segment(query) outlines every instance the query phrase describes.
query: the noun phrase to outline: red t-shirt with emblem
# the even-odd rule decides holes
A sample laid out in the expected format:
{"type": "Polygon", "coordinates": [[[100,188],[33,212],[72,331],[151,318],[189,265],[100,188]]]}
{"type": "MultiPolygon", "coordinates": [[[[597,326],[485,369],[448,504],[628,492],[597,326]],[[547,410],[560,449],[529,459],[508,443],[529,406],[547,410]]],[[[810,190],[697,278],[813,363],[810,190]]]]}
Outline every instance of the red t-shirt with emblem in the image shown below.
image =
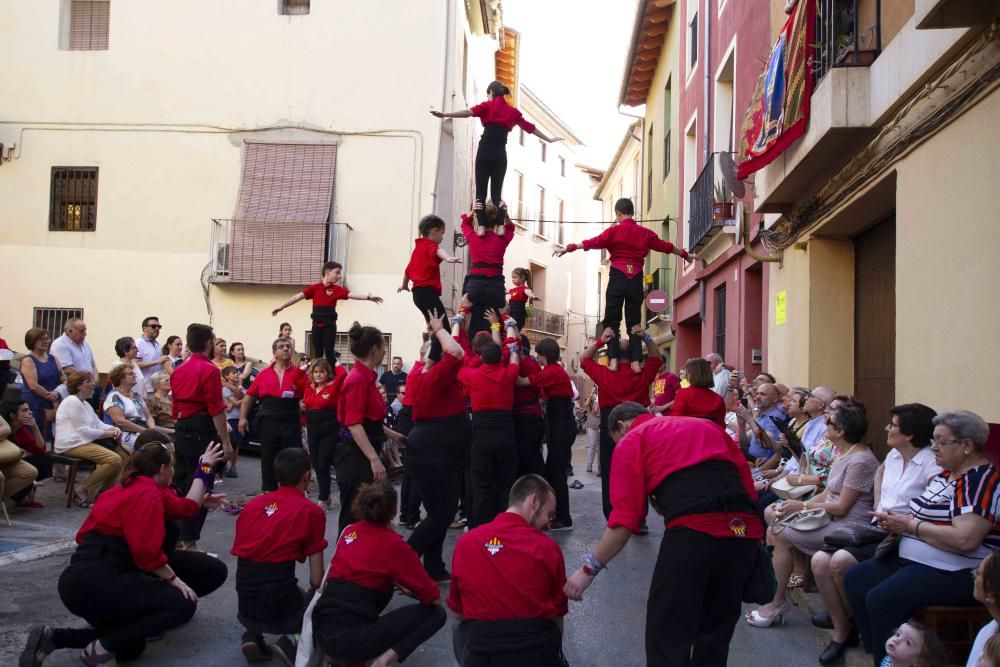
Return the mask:
{"type": "MultiPolygon", "coordinates": [[[[583,241],[581,245],[571,244],[566,249],[575,249],[581,246],[584,250],[599,249],[607,249],[610,256],[610,265],[626,274],[629,279],[639,274],[643,269],[646,256],[650,250],[666,253],[672,253],[676,250],[673,244],[663,240],[653,231],[639,225],[631,218],[625,218],[597,236],[583,241]]],[[[681,249],[680,256],[687,259],[687,252],[681,249]]]]}
{"type": "Polygon", "coordinates": [[[347,375],[346,369],[339,365],[335,367],[333,381],[317,388],[312,384],[307,385],[304,393],[303,400],[307,411],[318,410],[327,410],[336,412],[337,408],[340,390],[347,375]]]}
{"type": "Polygon", "coordinates": [[[527,302],[528,298],[526,292],[528,288],[526,285],[516,285],[507,292],[509,302],[527,302]]]}
{"type": "Polygon", "coordinates": [[[259,563],[281,563],[296,560],[302,563],[309,556],[323,551],[328,544],[325,538],[326,514],[322,508],[307,499],[301,490],[295,487],[284,486],[274,491],[257,497],[247,503],[237,518],[232,555],[259,563]]]}
{"type": "Polygon", "coordinates": [[[172,417],[176,420],[198,415],[213,416],[224,410],[226,406],[222,399],[222,383],[219,368],[203,354],[193,354],[182,364],[176,368],[170,378],[172,397],[172,417]]]}
{"type": "Polygon", "coordinates": [[[376,373],[357,360],[354,366],[344,381],[338,400],[338,417],[342,425],[346,427],[362,424],[366,421],[381,421],[385,419],[387,412],[386,403],[376,385],[376,373]]]}
{"type": "Polygon", "coordinates": [[[483,126],[494,124],[502,126],[509,132],[517,125],[529,133],[534,133],[535,125],[524,119],[520,111],[508,104],[502,95],[473,106],[470,110],[473,116],[480,118],[483,126]]]}
{"type": "Polygon", "coordinates": [[[634,373],[629,364],[620,364],[616,372],[592,359],[583,359],[580,368],[594,381],[598,388],[599,408],[612,408],[624,402],[635,401],[646,407],[650,405],[649,392],[650,384],[662,364],[662,359],[651,357],[646,359],[639,374],[634,373]]]}
{"type": "Polygon", "coordinates": [[[412,282],[414,287],[432,287],[439,296],[442,292],[440,265],[443,260],[437,255],[438,245],[428,238],[421,237],[416,239],[414,248],[409,262],[405,270],[405,274],[412,282]]]}
{"type": "Polygon", "coordinates": [[[540,390],[544,398],[573,398],[573,392],[571,380],[563,367],[556,363],[552,363],[547,365],[538,372],[529,376],[530,384],[540,390]]]}
{"type": "Polygon", "coordinates": [[[566,580],[564,557],[558,544],[550,537],[533,527],[519,515],[511,512],[502,512],[491,522],[473,529],[458,539],[454,552],[448,606],[467,620],[553,619],[567,614],[568,602],[563,590],[566,580]]]}
{"type": "Polygon", "coordinates": [[[257,374],[246,393],[257,398],[291,398],[302,399],[309,383],[307,373],[296,366],[290,366],[285,369],[280,379],[272,364],[257,374]]]}
{"type": "Polygon", "coordinates": [[[413,417],[414,422],[450,417],[466,413],[466,403],[462,385],[457,379],[463,363],[453,354],[444,353],[441,360],[436,363],[425,373],[421,367],[421,372],[415,376],[411,373],[407,381],[407,396],[412,401],[413,417]]]}
{"type": "MultiPolygon", "coordinates": [[[[338,301],[346,299],[350,296],[350,291],[343,287],[336,284],[326,285],[321,281],[305,288],[302,292],[305,298],[313,301],[314,306],[325,307],[336,307],[338,301]]],[[[323,328],[326,324],[313,320],[313,327],[323,328]]]]}
{"type": "Polygon", "coordinates": [[[461,369],[458,374],[458,378],[464,386],[470,397],[472,412],[502,410],[511,410],[514,402],[514,390],[519,372],[519,366],[510,364],[484,364],[477,367],[466,367],[461,369]]]}

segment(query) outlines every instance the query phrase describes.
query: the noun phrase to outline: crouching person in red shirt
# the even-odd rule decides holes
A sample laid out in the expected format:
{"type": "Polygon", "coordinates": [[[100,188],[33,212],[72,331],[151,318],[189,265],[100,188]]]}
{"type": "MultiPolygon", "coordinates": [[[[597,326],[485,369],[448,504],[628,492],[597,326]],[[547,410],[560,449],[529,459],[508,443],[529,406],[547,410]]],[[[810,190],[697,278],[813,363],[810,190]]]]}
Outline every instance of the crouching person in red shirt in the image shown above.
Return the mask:
{"type": "Polygon", "coordinates": [[[245,628],[242,650],[249,663],[269,659],[274,651],[289,667],[295,664],[296,640],[291,636],[300,633],[306,605],[323,580],[326,514],[322,508],[308,500],[305,495],[311,481],[311,463],[309,455],[299,447],[280,451],[273,462],[280,489],[257,497],[247,504],[237,519],[232,554],[237,557],[236,586],[238,597],[238,619],[245,628]],[[295,573],[295,562],[309,560],[310,590],[307,594],[299,588],[295,573]],[[264,643],[263,633],[282,635],[272,648],[264,643]]]}
{"type": "Polygon", "coordinates": [[[63,603],[72,614],[82,617],[92,627],[84,629],[54,628],[36,625],[31,631],[19,664],[40,665],[53,650],[68,648],[82,648],[81,662],[92,667],[140,657],[148,639],[189,621],[196,611],[198,599],[218,589],[227,579],[227,568],[221,561],[204,553],[176,550],[165,553],[164,545],[167,541],[167,520],[194,518],[203,507],[218,508],[225,496],[210,494],[215,475],[213,469],[223,458],[223,447],[211,443],[203,453],[186,497],[180,497],[169,484],[174,474],[174,458],[167,446],[157,441],[137,446],[121,483],[101,493],[76,537],[77,549],[59,579],[58,590],[63,603]]]}
{"type": "Polygon", "coordinates": [[[510,490],[509,508],[491,522],[475,528],[459,538],[455,548],[448,605],[460,623],[454,630],[455,657],[463,667],[555,667],[567,664],[562,652],[563,619],[568,605],[563,589],[566,580],[563,554],[558,544],[542,532],[549,524],[555,512],[556,500],[554,491],[542,477],[530,473],[518,479],[510,490]]]}
{"type": "Polygon", "coordinates": [[[324,591],[314,608],[312,619],[314,638],[327,657],[344,662],[360,662],[372,660],[371,667],[386,667],[405,660],[418,646],[429,639],[445,624],[446,615],[440,604],[439,586],[427,575],[414,550],[391,528],[397,505],[397,492],[388,482],[362,484],[354,498],[352,512],[358,521],[347,526],[340,536],[330,567],[324,591]],[[393,597],[393,585],[419,602],[380,615],[393,597]]]}

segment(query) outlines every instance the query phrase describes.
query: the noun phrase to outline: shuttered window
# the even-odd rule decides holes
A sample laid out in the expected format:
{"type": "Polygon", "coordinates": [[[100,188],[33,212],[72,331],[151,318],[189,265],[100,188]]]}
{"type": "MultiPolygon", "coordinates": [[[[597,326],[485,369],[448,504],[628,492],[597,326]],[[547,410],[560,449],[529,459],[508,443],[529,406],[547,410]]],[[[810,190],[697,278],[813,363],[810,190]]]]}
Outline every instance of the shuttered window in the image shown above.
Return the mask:
{"type": "Polygon", "coordinates": [[[310,12],[310,0],[281,0],[281,14],[286,15],[308,15],[310,12]]]}
{"type": "Polygon", "coordinates": [[[53,340],[62,335],[65,324],[71,318],[83,319],[84,313],[83,308],[38,307],[33,307],[33,326],[37,328],[41,328],[47,331],[53,340]]]}
{"type": "Polygon", "coordinates": [[[110,0],[71,0],[70,37],[69,46],[70,50],[108,50],[109,43],[110,0]]]}
{"type": "Polygon", "coordinates": [[[49,231],[96,231],[96,222],[98,167],[54,167],[51,175],[49,231]]]}
{"type": "Polygon", "coordinates": [[[333,197],[337,146],[333,144],[299,144],[247,143],[245,150],[243,175],[231,232],[230,279],[235,282],[293,285],[313,283],[326,257],[328,227],[333,197]]]}

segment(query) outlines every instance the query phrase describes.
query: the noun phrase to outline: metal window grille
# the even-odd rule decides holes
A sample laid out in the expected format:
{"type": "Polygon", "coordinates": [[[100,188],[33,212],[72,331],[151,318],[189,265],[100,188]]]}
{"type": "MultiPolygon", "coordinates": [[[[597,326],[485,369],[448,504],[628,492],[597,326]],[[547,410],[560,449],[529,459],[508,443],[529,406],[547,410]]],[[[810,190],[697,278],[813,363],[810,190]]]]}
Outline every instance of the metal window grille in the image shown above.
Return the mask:
{"type": "Polygon", "coordinates": [[[726,286],[723,284],[715,290],[715,351],[724,356],[726,352],[726,286]]]}
{"type": "Polygon", "coordinates": [[[69,46],[70,50],[108,50],[109,43],[110,0],[72,0],[70,8],[70,37],[69,46]]]}
{"type": "Polygon", "coordinates": [[[689,36],[690,50],[689,62],[692,69],[697,64],[698,58],[698,41],[699,37],[698,32],[698,14],[693,14],[690,24],[689,36]]]}
{"type": "Polygon", "coordinates": [[[98,187],[98,167],[53,167],[51,181],[49,231],[95,231],[98,187]]]}
{"type": "Polygon", "coordinates": [[[37,328],[41,328],[47,331],[53,339],[57,338],[62,335],[64,326],[67,321],[72,318],[83,318],[84,312],[82,308],[67,308],[35,307],[33,310],[33,326],[37,328]]]}
{"type": "Polygon", "coordinates": [[[310,12],[310,0],[281,0],[281,15],[308,15],[310,12]]]}
{"type": "MultiPolygon", "coordinates": [[[[335,351],[340,353],[339,364],[345,367],[349,371],[354,366],[355,358],[351,353],[349,347],[349,338],[347,333],[337,333],[335,344],[335,351]]],[[[379,377],[385,371],[386,365],[385,360],[391,360],[392,356],[392,333],[384,333],[385,345],[385,349],[386,353],[382,363],[375,370],[379,377]]],[[[306,354],[313,359],[312,333],[311,330],[307,330],[305,336],[305,350],[301,350],[306,354]]]]}

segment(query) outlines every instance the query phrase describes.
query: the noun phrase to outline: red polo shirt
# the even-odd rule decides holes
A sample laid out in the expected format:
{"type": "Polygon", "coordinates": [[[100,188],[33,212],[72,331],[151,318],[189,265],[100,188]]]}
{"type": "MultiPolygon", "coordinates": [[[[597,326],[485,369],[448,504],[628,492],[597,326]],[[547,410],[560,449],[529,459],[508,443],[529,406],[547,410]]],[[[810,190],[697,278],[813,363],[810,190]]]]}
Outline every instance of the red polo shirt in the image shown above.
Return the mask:
{"type": "Polygon", "coordinates": [[[395,583],[412,592],[417,600],[424,606],[432,605],[440,596],[440,589],[425,571],[415,551],[392,529],[366,521],[350,524],[341,534],[329,568],[328,578],[348,581],[379,592],[389,591],[395,583]]]}
{"type": "Polygon", "coordinates": [[[526,294],[527,289],[528,289],[526,285],[516,285],[507,292],[509,302],[527,302],[528,298],[526,294]]]}
{"type": "Polygon", "coordinates": [[[489,277],[501,276],[503,272],[504,253],[514,237],[514,225],[508,216],[504,225],[505,232],[502,236],[498,235],[491,230],[486,230],[485,234],[481,237],[476,234],[471,218],[463,214],[461,228],[469,248],[470,258],[469,275],[477,275],[489,277]],[[495,265],[494,267],[475,267],[475,263],[483,263],[495,265]]]}
{"type": "Polygon", "coordinates": [[[439,296],[442,292],[442,287],[440,273],[440,265],[443,260],[437,255],[439,245],[427,238],[421,237],[416,239],[414,248],[409,262],[405,270],[405,274],[412,282],[414,287],[432,287],[439,296]]]}
{"type": "Polygon", "coordinates": [[[320,387],[316,387],[312,384],[307,385],[303,397],[303,401],[307,410],[327,410],[336,412],[338,404],[339,393],[347,374],[346,370],[341,366],[336,366],[334,380],[320,387]]]}
{"type": "Polygon", "coordinates": [[[724,400],[710,388],[688,387],[679,390],[676,395],[669,415],[678,416],[698,417],[710,420],[724,427],[726,410],[724,400]]]}
{"type": "MultiPolygon", "coordinates": [[[[516,385],[514,392],[514,402],[513,413],[523,415],[542,416],[541,406],[539,402],[541,397],[541,392],[537,387],[530,385],[524,386],[516,385]]],[[[542,369],[530,355],[522,354],[519,358],[519,377],[529,378],[540,373],[542,369]]]]}
{"type": "Polygon", "coordinates": [[[483,364],[475,368],[469,367],[462,368],[458,374],[458,378],[464,386],[470,397],[473,412],[496,410],[511,410],[514,402],[514,390],[519,371],[519,366],[510,364],[483,364]]]}
{"type": "Polygon", "coordinates": [[[633,401],[645,407],[650,405],[649,390],[650,384],[662,364],[662,359],[649,356],[643,364],[641,373],[637,374],[633,372],[630,365],[626,363],[620,364],[617,371],[612,371],[609,367],[599,364],[592,359],[581,360],[581,369],[594,381],[598,388],[599,408],[612,408],[624,402],[633,401]]]}
{"type": "MultiPolygon", "coordinates": [[[[313,301],[314,306],[325,307],[336,307],[338,301],[347,299],[350,295],[350,291],[343,287],[336,284],[326,285],[321,281],[305,288],[302,292],[305,298],[313,301]]],[[[323,322],[316,322],[315,319],[312,326],[322,328],[325,326],[323,322]]]]}
{"type": "MultiPolygon", "coordinates": [[[[750,498],[755,500],[757,496],[747,463],[739,448],[722,428],[704,419],[685,417],[656,418],[652,415],[641,415],[633,421],[627,434],[615,447],[611,467],[610,490],[613,509],[608,521],[608,528],[622,526],[637,534],[646,515],[647,499],[667,476],[697,464],[712,460],[727,461],[735,467],[750,498]]],[[[726,538],[741,537],[761,539],[765,532],[756,514],[732,513],[705,513],[678,517],[670,522],[667,527],[686,527],[715,537],[726,538]],[[730,524],[736,518],[746,529],[743,535],[734,534],[730,524]]]]}
{"type": "Polygon", "coordinates": [[[203,354],[192,354],[185,362],[176,368],[170,378],[172,397],[172,416],[175,420],[200,415],[213,416],[224,410],[226,406],[222,399],[222,388],[221,375],[217,366],[203,354]]]}
{"type": "Polygon", "coordinates": [[[344,427],[362,424],[366,421],[381,421],[385,419],[387,412],[386,404],[376,385],[376,373],[357,360],[345,379],[340,393],[338,407],[338,416],[341,423],[344,427]]]}
{"type": "MultiPolygon", "coordinates": [[[[675,247],[672,243],[664,241],[653,231],[639,225],[631,218],[626,218],[613,225],[596,237],[585,240],[579,245],[571,244],[566,248],[571,251],[581,247],[585,250],[598,249],[608,249],[611,266],[621,271],[631,278],[642,272],[646,256],[650,250],[673,254],[675,247]]],[[[681,257],[687,259],[687,252],[681,249],[681,257]]]]}
{"type": "Polygon", "coordinates": [[[681,388],[680,381],[677,375],[666,369],[664,372],[656,377],[653,383],[652,391],[653,397],[653,405],[660,406],[671,403],[675,398],[677,393],[681,388]]]}
{"type": "Polygon", "coordinates": [[[566,582],[564,557],[558,544],[548,536],[531,526],[520,516],[511,512],[502,512],[491,522],[480,526],[459,537],[454,552],[448,606],[468,620],[554,619],[567,614],[568,604],[562,589],[566,582]]]}
{"type": "Polygon", "coordinates": [[[424,366],[423,361],[417,360],[412,365],[411,370],[407,376],[406,385],[405,384],[406,389],[400,403],[404,406],[413,406],[413,400],[411,381],[421,373],[424,366]]]}
{"type": "Polygon", "coordinates": [[[462,385],[457,379],[462,366],[461,361],[453,354],[444,353],[442,359],[425,372],[421,371],[418,375],[408,377],[407,386],[407,396],[413,391],[413,418],[415,422],[454,416],[466,413],[466,403],[462,385]]]}
{"type": "Polygon", "coordinates": [[[520,111],[514,107],[510,106],[501,95],[474,106],[470,109],[474,117],[479,117],[483,126],[491,124],[502,125],[509,133],[515,125],[519,126],[529,133],[534,133],[535,125],[524,119],[520,111]]]}
{"type": "Polygon", "coordinates": [[[323,551],[328,544],[325,538],[326,514],[320,507],[306,498],[302,491],[295,487],[283,486],[276,490],[257,497],[247,503],[237,518],[232,555],[259,563],[281,563],[296,560],[302,563],[309,556],[323,551]]]}
{"type": "Polygon", "coordinates": [[[531,384],[539,390],[544,398],[573,398],[572,383],[564,368],[557,363],[548,364],[539,371],[529,377],[531,384]]]}
{"type": "Polygon", "coordinates": [[[162,549],[165,533],[165,521],[169,519],[191,519],[199,513],[200,505],[193,500],[178,497],[172,488],[158,485],[151,477],[136,476],[125,486],[118,484],[101,493],[76,536],[77,544],[82,543],[89,532],[95,531],[101,535],[124,538],[137,568],[145,572],[152,572],[167,563],[167,558],[162,549]]]}
{"type": "Polygon", "coordinates": [[[254,379],[247,391],[248,394],[257,398],[291,398],[302,399],[309,382],[306,372],[295,366],[290,366],[285,369],[280,379],[272,364],[261,371],[254,379]]]}

